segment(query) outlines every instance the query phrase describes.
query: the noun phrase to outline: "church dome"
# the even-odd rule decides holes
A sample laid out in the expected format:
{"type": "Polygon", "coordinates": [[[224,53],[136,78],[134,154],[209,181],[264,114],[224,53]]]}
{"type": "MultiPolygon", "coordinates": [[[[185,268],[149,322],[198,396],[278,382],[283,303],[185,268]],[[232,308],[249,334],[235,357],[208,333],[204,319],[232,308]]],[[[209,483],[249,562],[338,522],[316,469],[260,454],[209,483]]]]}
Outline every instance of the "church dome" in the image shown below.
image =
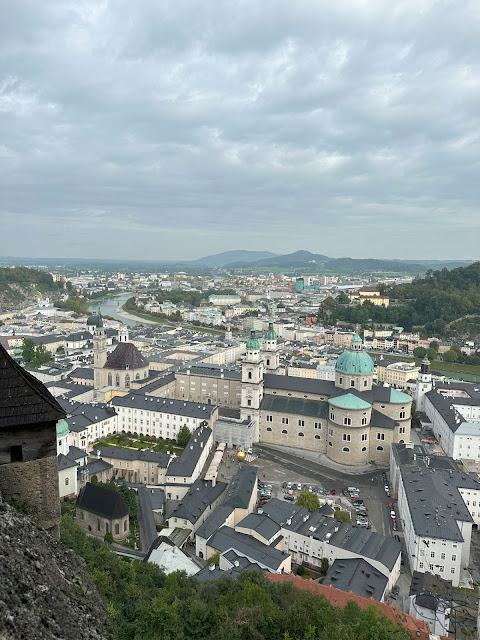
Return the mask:
{"type": "Polygon", "coordinates": [[[265,333],[264,337],[265,341],[272,341],[277,340],[277,335],[273,327],[273,322],[269,322],[269,325],[267,330],[265,333]]]}
{"type": "Polygon", "coordinates": [[[103,321],[100,312],[96,313],[98,314],[94,314],[89,317],[86,322],[87,326],[98,327],[102,327],[103,325],[103,321]]]}
{"type": "Polygon", "coordinates": [[[250,337],[246,344],[246,348],[248,352],[249,351],[260,350],[260,344],[257,338],[256,339],[256,334],[254,329],[252,329],[250,333],[250,337]]]}
{"type": "Polygon", "coordinates": [[[358,375],[374,373],[374,366],[372,358],[363,350],[361,339],[356,332],[352,339],[351,347],[340,355],[336,364],[335,371],[340,373],[358,375]]]}
{"type": "Polygon", "coordinates": [[[61,419],[57,422],[56,427],[56,432],[57,438],[60,438],[69,434],[70,431],[68,425],[67,421],[65,419],[61,419]]]}

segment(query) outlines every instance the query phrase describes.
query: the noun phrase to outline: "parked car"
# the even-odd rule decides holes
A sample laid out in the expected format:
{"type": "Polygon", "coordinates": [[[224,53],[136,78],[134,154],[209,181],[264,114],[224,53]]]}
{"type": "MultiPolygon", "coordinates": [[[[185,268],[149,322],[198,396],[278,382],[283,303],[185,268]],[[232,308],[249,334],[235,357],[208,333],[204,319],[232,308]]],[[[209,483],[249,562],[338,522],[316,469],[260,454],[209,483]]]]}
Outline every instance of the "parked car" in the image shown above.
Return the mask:
{"type": "Polygon", "coordinates": [[[330,491],[330,494],[335,496],[336,494],[336,490],[332,488],[330,491]]]}
{"type": "Polygon", "coordinates": [[[389,501],[388,503],[388,507],[390,508],[394,508],[392,507],[394,506],[392,501],[389,501]]]}
{"type": "Polygon", "coordinates": [[[308,487],[308,491],[313,492],[313,488],[311,485],[308,487]]]}
{"type": "Polygon", "coordinates": [[[360,490],[356,487],[352,486],[350,486],[346,488],[349,492],[351,491],[355,492],[359,492],[360,490]]]}
{"type": "Polygon", "coordinates": [[[392,519],[396,519],[396,512],[393,510],[391,510],[390,513],[390,515],[392,519]]]}
{"type": "Polygon", "coordinates": [[[261,504],[265,504],[269,502],[269,498],[262,498],[261,500],[261,504]]]}
{"type": "Polygon", "coordinates": [[[290,501],[294,501],[295,499],[295,495],[287,494],[284,495],[284,500],[290,501]]]}
{"type": "Polygon", "coordinates": [[[291,490],[292,488],[292,484],[293,483],[289,482],[287,484],[287,490],[291,490]]]}
{"type": "Polygon", "coordinates": [[[398,526],[395,520],[392,525],[393,532],[394,531],[398,531],[398,526]]]}

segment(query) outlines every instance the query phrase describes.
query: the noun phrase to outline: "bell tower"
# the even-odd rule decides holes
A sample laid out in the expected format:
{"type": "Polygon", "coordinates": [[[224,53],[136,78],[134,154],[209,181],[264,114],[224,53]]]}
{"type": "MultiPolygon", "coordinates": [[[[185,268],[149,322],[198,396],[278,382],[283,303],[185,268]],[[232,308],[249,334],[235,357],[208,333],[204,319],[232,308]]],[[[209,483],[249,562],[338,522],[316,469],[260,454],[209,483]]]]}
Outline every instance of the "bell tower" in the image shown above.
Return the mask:
{"type": "Polygon", "coordinates": [[[106,363],[107,357],[107,340],[102,317],[99,309],[97,317],[97,324],[94,331],[93,341],[94,363],[94,389],[96,390],[101,388],[104,386],[103,381],[103,368],[106,363]]]}
{"type": "Polygon", "coordinates": [[[240,411],[242,420],[254,420],[256,424],[254,441],[258,443],[260,405],[263,398],[264,376],[264,368],[263,359],[260,353],[260,344],[255,334],[255,330],[251,329],[250,337],[246,344],[246,355],[242,367],[241,403],[241,407],[240,411]]]}
{"type": "Polygon", "coordinates": [[[424,411],[425,405],[425,394],[432,390],[432,375],[430,371],[430,362],[426,356],[421,363],[421,367],[418,376],[415,394],[416,405],[417,411],[424,411]]]}
{"type": "Polygon", "coordinates": [[[263,353],[263,357],[265,368],[268,372],[274,373],[279,368],[279,348],[277,342],[277,335],[274,329],[272,320],[271,322],[270,320],[268,328],[264,336],[263,353]]]}

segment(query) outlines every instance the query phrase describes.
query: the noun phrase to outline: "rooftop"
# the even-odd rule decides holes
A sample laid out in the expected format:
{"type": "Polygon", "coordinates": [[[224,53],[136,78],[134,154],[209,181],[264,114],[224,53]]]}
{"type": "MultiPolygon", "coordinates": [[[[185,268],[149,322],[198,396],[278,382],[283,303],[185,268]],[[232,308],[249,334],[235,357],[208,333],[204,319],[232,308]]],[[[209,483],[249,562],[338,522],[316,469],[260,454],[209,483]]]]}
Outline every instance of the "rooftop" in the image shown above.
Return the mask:
{"type": "Polygon", "coordinates": [[[123,498],[118,492],[106,489],[97,485],[87,483],[81,490],[77,499],[76,507],[108,519],[117,519],[125,517],[129,514],[129,508],[123,498]]]}
{"type": "Polygon", "coordinates": [[[356,595],[367,598],[371,597],[380,602],[382,599],[388,582],[388,578],[363,559],[357,558],[349,559],[338,559],[334,561],[327,574],[322,584],[326,586],[331,584],[336,588],[347,592],[351,592],[356,595]]]}

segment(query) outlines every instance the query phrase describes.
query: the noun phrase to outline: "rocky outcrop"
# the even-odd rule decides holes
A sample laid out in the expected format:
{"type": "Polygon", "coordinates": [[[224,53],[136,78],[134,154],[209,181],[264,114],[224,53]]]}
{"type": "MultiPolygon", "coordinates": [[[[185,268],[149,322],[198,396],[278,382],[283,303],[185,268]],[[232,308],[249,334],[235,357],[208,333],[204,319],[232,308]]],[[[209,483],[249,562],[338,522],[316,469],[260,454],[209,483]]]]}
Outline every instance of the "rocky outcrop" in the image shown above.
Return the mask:
{"type": "Polygon", "coordinates": [[[0,640],[110,640],[112,636],[110,619],[83,560],[52,537],[44,530],[37,527],[30,519],[3,502],[0,497],[0,640]]]}

